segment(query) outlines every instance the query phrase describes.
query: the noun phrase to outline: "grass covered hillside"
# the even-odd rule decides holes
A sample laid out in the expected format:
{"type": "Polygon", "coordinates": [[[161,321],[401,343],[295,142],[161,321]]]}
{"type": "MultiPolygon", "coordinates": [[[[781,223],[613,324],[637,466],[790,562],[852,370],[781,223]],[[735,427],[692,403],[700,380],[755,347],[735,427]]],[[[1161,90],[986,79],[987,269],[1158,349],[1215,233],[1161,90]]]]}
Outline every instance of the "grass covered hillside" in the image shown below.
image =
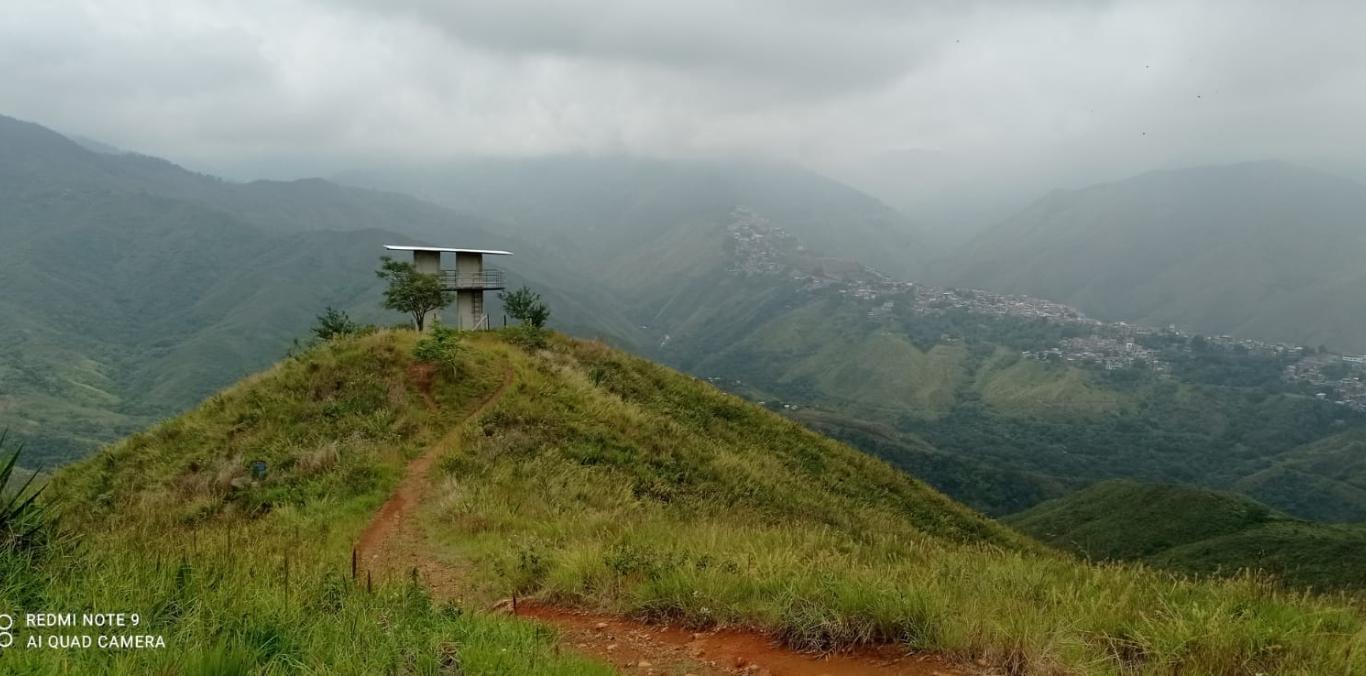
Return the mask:
{"type": "MultiPolygon", "coordinates": [[[[495,223],[398,195],[344,187],[317,180],[238,183],[192,172],[165,161],[140,155],[93,152],[49,129],[0,115],[0,318],[0,426],[27,444],[26,465],[50,467],[79,459],[98,447],[167,417],[279,359],[325,305],[345,309],[362,321],[393,322],[402,317],[381,310],[376,299],[381,282],[372,274],[384,243],[478,246],[516,251],[517,262],[508,279],[544,288],[557,309],[556,326],[585,335],[611,336],[619,343],[633,342],[634,324],[616,313],[613,299],[600,291],[575,298],[559,290],[591,286],[556,254],[495,233],[503,229],[495,223]]],[[[493,298],[487,311],[498,316],[493,298]]]]}
{"type": "Polygon", "coordinates": [[[484,354],[469,355],[459,380],[430,380],[430,369],[412,361],[415,334],[401,331],[335,341],[236,384],[183,416],[130,437],[57,474],[45,498],[61,516],[59,542],[38,551],[12,552],[0,546],[0,607],[31,611],[140,613],[142,626],[128,634],[162,635],[166,648],[147,650],[55,650],[22,648],[27,637],[43,631],[19,628],[16,646],[0,657],[9,673],[229,674],[244,673],[523,673],[608,674],[610,670],[573,656],[559,656],[548,632],[511,619],[470,613],[432,601],[423,588],[412,584],[382,584],[367,592],[364,578],[350,578],[352,544],[417,451],[440,437],[500,383],[501,366],[484,354]],[[257,459],[267,462],[266,477],[253,479],[248,464],[257,459]]]}
{"type": "Polygon", "coordinates": [[[1250,569],[1271,574],[1289,586],[1331,589],[1366,587],[1366,528],[1354,525],[1332,525],[1293,519],[1245,496],[1185,486],[1149,484],[1118,480],[1101,482],[1063,498],[1052,500],[1006,519],[1006,523],[1042,541],[1096,560],[1135,560],[1170,569],[1198,574],[1234,574],[1250,569]]]}
{"type": "Polygon", "coordinates": [[[606,673],[537,625],[482,612],[489,601],[514,594],[544,603],[705,627],[740,626],[765,630],[791,646],[819,650],[889,642],[1015,673],[1345,673],[1366,669],[1366,623],[1358,610],[1339,602],[1284,593],[1257,579],[1196,582],[1128,565],[1091,565],[1051,553],[879,461],[688,377],[597,344],[552,337],[547,348],[529,351],[492,334],[467,337],[455,370],[416,362],[411,332],[384,332],[329,342],[230,388],[184,416],[135,435],[56,475],[45,501],[63,514],[64,540],[20,555],[6,550],[0,604],[8,608],[137,612],[168,647],[152,651],[8,650],[2,659],[26,672],[215,673],[311,671],[317,673],[606,673]],[[377,556],[413,564],[402,576],[375,575],[367,592],[368,557],[353,580],[350,554],[413,458],[436,457],[430,471],[416,475],[430,487],[406,517],[419,534],[380,548],[377,556]],[[269,465],[264,478],[251,474],[254,459],[269,465]]]}

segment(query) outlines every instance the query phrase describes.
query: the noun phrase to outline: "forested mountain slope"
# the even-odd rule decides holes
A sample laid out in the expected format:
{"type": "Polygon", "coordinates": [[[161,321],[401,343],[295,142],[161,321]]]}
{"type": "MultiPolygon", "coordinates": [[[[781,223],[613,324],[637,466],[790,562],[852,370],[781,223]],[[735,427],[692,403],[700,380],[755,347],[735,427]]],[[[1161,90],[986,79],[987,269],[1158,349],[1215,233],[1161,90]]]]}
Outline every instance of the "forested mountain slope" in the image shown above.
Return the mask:
{"type": "Polygon", "coordinates": [[[1137,483],[1117,480],[1097,483],[1073,494],[1043,503],[1006,519],[1007,523],[1042,541],[1096,560],[1131,560],[1189,573],[1234,575],[1247,570],[1266,572],[1287,585],[1324,590],[1366,588],[1366,527],[1359,525],[1330,525],[1294,519],[1244,496],[1186,486],[1137,483]]]}
{"type": "Polygon", "coordinates": [[[512,283],[530,278],[556,304],[558,325],[587,335],[608,336],[629,344],[634,328],[614,311],[609,296],[567,293],[589,285],[553,256],[488,228],[489,222],[401,196],[338,186],[321,181],[233,183],[187,171],[161,160],[136,155],[97,153],[38,125],[0,117],[0,303],[0,426],[29,441],[29,462],[44,464],[67,461],[162,416],[187,408],[209,393],[281,356],[327,304],[353,311],[363,319],[393,322],[403,318],[379,311],[375,270],[384,243],[413,242],[504,247],[514,250],[512,283]]]}

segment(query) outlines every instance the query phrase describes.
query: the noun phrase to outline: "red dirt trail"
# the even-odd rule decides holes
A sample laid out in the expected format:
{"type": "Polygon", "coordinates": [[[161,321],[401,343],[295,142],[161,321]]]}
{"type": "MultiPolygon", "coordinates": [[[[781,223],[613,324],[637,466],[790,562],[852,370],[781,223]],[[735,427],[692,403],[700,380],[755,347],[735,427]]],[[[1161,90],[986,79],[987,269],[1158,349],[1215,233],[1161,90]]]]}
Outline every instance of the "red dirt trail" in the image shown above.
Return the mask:
{"type": "Polygon", "coordinates": [[[908,655],[898,646],[886,646],[824,656],[802,653],[780,645],[770,637],[751,630],[729,629],[705,632],[693,632],[681,627],[644,623],[614,615],[583,612],[531,602],[520,602],[516,615],[553,625],[559,630],[562,644],[612,665],[625,674],[744,674],[790,676],[956,676],[966,673],[937,655],[908,655]]]}
{"type": "MultiPolygon", "coordinates": [[[[508,369],[497,389],[488,395],[443,437],[428,447],[423,454],[409,463],[398,486],[363,532],[356,546],[359,567],[368,574],[383,578],[415,569],[430,584],[449,578],[449,571],[430,557],[421,555],[425,549],[420,530],[414,520],[408,519],[409,513],[421,503],[430,486],[430,471],[442,453],[455,443],[465,422],[477,418],[494,405],[512,383],[514,373],[508,369]]],[[[409,376],[414,378],[428,408],[438,407],[430,394],[431,372],[410,370],[409,376]]]]}
{"type": "MultiPolygon", "coordinates": [[[[611,665],[624,674],[821,676],[960,676],[966,672],[937,654],[908,655],[897,645],[824,655],[804,654],[781,645],[771,637],[757,631],[740,629],[694,632],[679,627],[642,622],[622,616],[591,613],[524,600],[510,609],[508,602],[499,605],[518,616],[557,628],[562,646],[611,665]]],[[[431,445],[421,456],[410,462],[399,485],[363,532],[357,544],[358,564],[367,576],[373,575],[376,582],[416,570],[421,580],[439,597],[451,597],[461,573],[427,553],[425,538],[412,513],[430,490],[430,470],[440,456],[456,443],[463,423],[477,418],[494,405],[514,381],[512,369],[504,373],[503,382],[444,437],[431,445]]],[[[412,373],[429,407],[436,407],[420,374],[412,373]]]]}

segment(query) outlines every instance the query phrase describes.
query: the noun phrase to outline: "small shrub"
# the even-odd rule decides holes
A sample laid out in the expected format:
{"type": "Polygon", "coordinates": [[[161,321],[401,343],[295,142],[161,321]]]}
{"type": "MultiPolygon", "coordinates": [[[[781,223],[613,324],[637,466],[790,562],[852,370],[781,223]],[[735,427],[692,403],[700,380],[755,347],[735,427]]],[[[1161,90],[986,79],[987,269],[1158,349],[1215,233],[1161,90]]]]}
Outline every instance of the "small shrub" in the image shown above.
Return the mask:
{"type": "Polygon", "coordinates": [[[458,368],[465,348],[461,343],[459,333],[455,330],[438,324],[432,330],[430,335],[418,341],[414,351],[414,356],[418,361],[432,364],[449,369],[453,377],[458,375],[458,368]]]}
{"type": "Polygon", "coordinates": [[[362,326],[352,320],[346,312],[327,306],[323,314],[318,315],[312,331],[316,338],[321,341],[327,341],[339,336],[354,334],[362,331],[362,326]]]}
{"type": "Polygon", "coordinates": [[[548,307],[541,299],[540,295],[524,286],[514,291],[498,294],[508,315],[518,320],[524,325],[528,325],[537,329],[543,328],[550,314],[548,307]]]}
{"type": "Polygon", "coordinates": [[[510,342],[528,351],[532,351],[545,348],[547,344],[546,331],[529,324],[522,324],[504,329],[504,334],[510,342]]]}
{"type": "Polygon", "coordinates": [[[530,541],[519,543],[515,560],[500,571],[510,584],[512,592],[516,594],[528,594],[538,589],[549,571],[551,562],[539,541],[530,541]]]}

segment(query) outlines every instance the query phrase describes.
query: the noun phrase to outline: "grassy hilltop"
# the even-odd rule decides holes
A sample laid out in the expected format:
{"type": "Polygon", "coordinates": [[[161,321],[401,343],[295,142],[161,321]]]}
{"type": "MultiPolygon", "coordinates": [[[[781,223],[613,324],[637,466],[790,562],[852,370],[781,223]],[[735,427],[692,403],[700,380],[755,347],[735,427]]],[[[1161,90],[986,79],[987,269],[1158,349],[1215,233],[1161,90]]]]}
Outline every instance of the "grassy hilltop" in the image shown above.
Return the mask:
{"type": "Polygon", "coordinates": [[[117,443],[55,476],[47,498],[76,544],[58,544],[36,554],[3,554],[0,605],[11,608],[140,612],[150,633],[164,633],[168,647],[159,651],[9,651],[0,658],[24,671],[146,673],[316,672],[321,673],[606,673],[608,669],[558,649],[552,633],[521,621],[482,613],[487,601],[515,593],[553,603],[706,626],[743,625],[770,631],[792,646],[827,649],[888,641],[1018,673],[1344,673],[1366,671],[1366,624],[1359,610],[1343,601],[1291,594],[1264,580],[1193,581],[1138,566],[1086,564],[1044,549],[883,463],[691,378],[596,344],[554,337],[546,349],[529,353],[495,335],[470,336],[457,376],[413,361],[414,333],[399,331],[338,339],[294,357],[209,399],[194,411],[117,443]],[[428,538],[424,557],[458,573],[433,591],[409,579],[351,580],[351,549],[412,458],[434,446],[442,455],[430,478],[435,494],[415,514],[428,538]],[[266,477],[253,479],[248,465],[258,458],[269,463],[266,477]]]}

